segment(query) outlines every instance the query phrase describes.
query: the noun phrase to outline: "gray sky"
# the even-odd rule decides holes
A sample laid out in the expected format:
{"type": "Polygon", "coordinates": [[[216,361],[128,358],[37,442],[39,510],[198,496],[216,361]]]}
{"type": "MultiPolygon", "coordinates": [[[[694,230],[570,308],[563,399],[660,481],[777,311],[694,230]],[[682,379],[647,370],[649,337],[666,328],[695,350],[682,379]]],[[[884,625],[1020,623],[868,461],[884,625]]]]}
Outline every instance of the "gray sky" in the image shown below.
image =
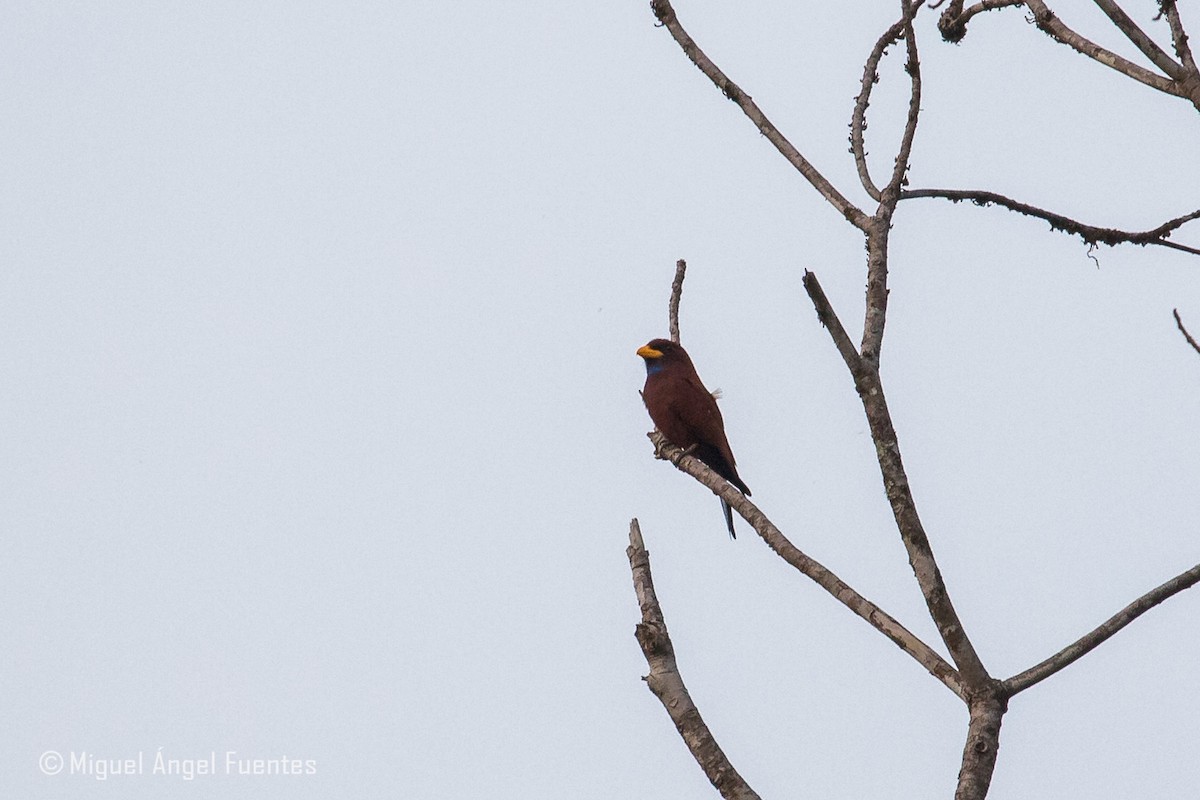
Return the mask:
{"type": "MultiPolygon", "coordinates": [[[[0,337],[0,501],[4,724],[0,739],[0,789],[12,798],[687,798],[715,796],[646,686],[625,548],[629,518],[639,516],[685,680],[728,755],[763,796],[951,797],[967,718],[961,703],[892,645],[774,557],[745,525],[730,543],[712,494],[651,455],[637,346],[664,333],[673,261],[688,258],[682,337],[709,387],[720,387],[729,436],[755,500],[795,542],[933,644],[937,641],[889,516],[865,423],[848,375],[799,287],[803,269],[815,270],[848,327],[861,328],[862,242],[685,58],[643,3],[8,3],[0,17],[0,337]],[[43,775],[44,752],[144,761],[142,776],[43,775]],[[315,775],[226,776],[231,758],[313,761],[315,775]],[[159,748],[165,759],[216,759],[218,776],[152,775],[159,748]]],[[[1200,332],[1200,259],[1160,248],[1098,250],[1001,211],[922,199],[902,206],[895,222],[884,376],[917,500],[957,607],[992,673],[1004,678],[1037,662],[1198,559],[1200,360],[1173,328],[1173,306],[1200,332]]],[[[1200,120],[1194,111],[1051,43],[1013,10],[976,19],[963,46],[941,44],[927,15],[919,27],[925,90],[911,185],[992,189],[1099,224],[1143,229],[1200,206],[1200,120]]],[[[991,797],[1195,797],[1197,596],[1183,594],[1011,705],[991,797]]],[[[866,52],[895,15],[895,3],[678,2],[690,32],[832,181],[859,202],[846,128],[866,52]]],[[[897,59],[888,60],[870,121],[876,175],[889,168],[906,86],[897,59]]],[[[1055,4],[1069,22],[1134,58],[1090,3],[1055,4]]],[[[1155,4],[1129,2],[1130,13],[1149,26],[1155,4]]],[[[1198,34],[1200,6],[1180,4],[1198,34]]]]}

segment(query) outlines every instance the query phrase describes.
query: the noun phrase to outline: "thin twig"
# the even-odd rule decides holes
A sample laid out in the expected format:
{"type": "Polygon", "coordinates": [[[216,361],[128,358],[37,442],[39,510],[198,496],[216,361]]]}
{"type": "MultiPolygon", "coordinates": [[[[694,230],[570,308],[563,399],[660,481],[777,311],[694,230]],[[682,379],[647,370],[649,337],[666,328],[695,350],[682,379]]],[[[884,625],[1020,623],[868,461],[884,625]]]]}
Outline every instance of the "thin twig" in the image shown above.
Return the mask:
{"type": "Polygon", "coordinates": [[[650,689],[662,703],[692,754],[715,788],[728,800],[758,800],[759,796],[744,780],[730,762],[712,735],[691,698],[679,672],[665,620],[654,589],[648,554],[645,547],[636,517],[630,524],[630,545],[627,552],[643,621],[636,626],[635,635],[650,668],[650,673],[644,679],[650,689]]]}
{"type": "Polygon", "coordinates": [[[965,699],[965,693],[957,672],[949,663],[894,618],[845,583],[827,568],[801,551],[778,529],[755,504],[705,464],[667,441],[657,430],[647,435],[654,444],[656,457],[669,461],[682,471],[690,475],[723,499],[747,521],[767,544],[788,563],[815,582],[846,607],[892,641],[958,696],[965,699]]]}
{"type": "Polygon", "coordinates": [[[1200,255],[1200,249],[1168,241],[1166,237],[1189,221],[1200,219],[1200,209],[1167,221],[1153,229],[1139,232],[1100,227],[1086,224],[1056,213],[1027,204],[990,191],[978,190],[918,189],[901,191],[901,199],[940,198],[955,202],[968,201],[981,206],[994,204],[1025,215],[1045,220],[1054,229],[1080,236],[1087,243],[1114,246],[1118,244],[1156,245],[1200,255]]]}
{"type": "Polygon", "coordinates": [[[679,308],[682,288],[687,266],[685,260],[679,259],[676,264],[676,270],[672,285],[669,303],[669,332],[672,343],[680,344],[679,316],[679,308]]]}
{"type": "Polygon", "coordinates": [[[1113,23],[1152,63],[1173,80],[1181,80],[1184,76],[1184,69],[1164,51],[1112,0],[1094,0],[1095,4],[1106,14],[1113,23]]]}
{"type": "Polygon", "coordinates": [[[1185,338],[1189,345],[1199,353],[1200,353],[1200,346],[1185,327],[1177,309],[1173,309],[1174,318],[1179,329],[1185,338]]]}
{"type": "Polygon", "coordinates": [[[1200,582],[1200,563],[1140,597],[1101,625],[1072,644],[1040,663],[1002,682],[1002,690],[1010,697],[1036,684],[1068,666],[1114,635],[1144,613],[1174,595],[1200,582]]]}
{"type": "Polygon", "coordinates": [[[661,24],[666,27],[687,56],[714,84],[728,98],[736,103],[761,132],[776,148],[843,217],[861,230],[867,225],[866,214],[846,198],[798,151],[766,117],[749,95],[744,92],[721,71],[698,46],[680,24],[675,11],[668,0],[652,0],[651,7],[661,24]]]}

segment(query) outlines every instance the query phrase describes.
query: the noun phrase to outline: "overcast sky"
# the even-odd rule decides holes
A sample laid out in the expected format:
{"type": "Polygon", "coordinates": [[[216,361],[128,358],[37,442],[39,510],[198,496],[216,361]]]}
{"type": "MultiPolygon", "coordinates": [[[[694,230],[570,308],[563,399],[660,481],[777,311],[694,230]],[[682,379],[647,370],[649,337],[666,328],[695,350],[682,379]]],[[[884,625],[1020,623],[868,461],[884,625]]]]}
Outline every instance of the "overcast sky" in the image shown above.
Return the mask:
{"type": "MultiPolygon", "coordinates": [[[[702,798],[716,796],[645,684],[626,550],[629,518],[639,517],[684,679],[726,753],[763,797],[951,797],[967,722],[963,704],[890,643],[780,561],[743,523],[731,543],[712,493],[651,455],[637,346],[663,334],[674,260],[688,259],[682,337],[708,386],[721,388],[728,435],[755,500],[791,539],[940,650],[882,492],[873,450],[849,376],[799,286],[803,269],[816,271],[847,327],[862,330],[863,243],[655,25],[647,3],[407,2],[6,3],[0,16],[0,442],[0,605],[5,724],[0,735],[0,793],[13,798],[702,798]],[[142,759],[142,774],[98,778],[70,762],[142,759]],[[239,759],[300,762],[300,775],[237,775],[239,759]],[[218,775],[154,775],[157,755],[179,764],[213,758],[218,775]]],[[[1097,249],[1004,211],[921,199],[902,206],[895,220],[883,375],[917,502],[955,603],[991,673],[1005,678],[1036,663],[1200,558],[1200,360],[1173,327],[1175,306],[1200,334],[1200,258],[1160,248],[1097,249]]],[[[1012,9],[976,18],[962,46],[942,44],[928,12],[918,22],[925,87],[911,186],[991,189],[1095,223],[1142,230],[1200,206],[1200,118],[1193,107],[1140,86],[1052,42],[1012,9]]],[[[1153,611],[1087,658],[1013,700],[990,797],[1195,798],[1200,598],[1193,589],[1153,611]]],[[[677,2],[679,16],[701,45],[842,191],[861,204],[846,128],[866,53],[897,13],[896,2],[677,2]]],[[[890,169],[907,83],[895,57],[885,62],[868,133],[877,177],[890,169]]],[[[1067,23],[1138,59],[1089,2],[1055,3],[1067,23]]],[[[1150,0],[1129,0],[1129,13],[1167,42],[1150,0]]],[[[1197,37],[1200,5],[1179,4],[1197,37]]]]}

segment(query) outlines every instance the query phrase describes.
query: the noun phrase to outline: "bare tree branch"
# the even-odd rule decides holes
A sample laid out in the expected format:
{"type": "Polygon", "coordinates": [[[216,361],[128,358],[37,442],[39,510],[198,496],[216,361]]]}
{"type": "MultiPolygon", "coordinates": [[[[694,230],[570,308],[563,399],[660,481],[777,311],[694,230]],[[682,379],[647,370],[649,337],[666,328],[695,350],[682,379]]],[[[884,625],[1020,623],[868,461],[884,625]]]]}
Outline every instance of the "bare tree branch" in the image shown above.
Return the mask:
{"type": "Polygon", "coordinates": [[[862,343],[856,357],[852,358],[844,341],[838,341],[842,326],[815,278],[806,277],[804,285],[848,366],[861,399],[875,446],[886,493],[912,568],[932,618],[961,675],[968,692],[983,690],[992,680],[971,643],[951,601],[917,511],[900,454],[896,433],[888,410],[879,372],[879,360],[886,320],[888,293],[888,241],[892,217],[902,195],[900,190],[919,115],[920,77],[914,31],[910,23],[921,4],[901,0],[902,21],[908,45],[907,66],[912,82],[908,117],[891,180],[881,195],[877,210],[864,227],[867,249],[867,284],[862,343]]]}
{"type": "Polygon", "coordinates": [[[713,737],[692,700],[680,675],[665,620],[654,589],[648,554],[644,545],[637,518],[630,524],[630,545],[627,552],[631,567],[634,585],[643,620],[637,625],[635,634],[650,668],[650,673],[644,679],[650,689],[664,706],[693,756],[715,788],[728,800],[758,800],[759,796],[737,772],[713,737]]]}
{"type": "Polygon", "coordinates": [[[899,150],[895,160],[892,176],[884,192],[884,196],[891,202],[893,210],[898,201],[901,188],[905,181],[919,117],[922,84],[915,32],[912,23],[913,16],[920,7],[920,2],[907,8],[904,31],[907,53],[906,70],[910,77],[911,88],[908,112],[899,150]]]}
{"type": "Polygon", "coordinates": [[[1094,0],[1095,4],[1105,13],[1114,24],[1148,59],[1173,80],[1181,80],[1185,74],[1184,69],[1164,51],[1112,0],[1094,0]]]}
{"type": "Polygon", "coordinates": [[[1007,709],[1006,701],[994,693],[972,701],[969,705],[970,716],[955,800],[984,800],[988,792],[998,754],[1000,728],[1003,716],[1007,709]]]}
{"type": "Polygon", "coordinates": [[[967,685],[978,689],[990,684],[992,680],[971,643],[952,603],[918,514],[901,458],[896,434],[891,419],[876,364],[848,354],[846,344],[849,339],[814,275],[807,273],[804,279],[804,285],[817,310],[818,316],[829,330],[851,373],[866,414],[879,461],[886,494],[916,577],[931,616],[967,685]]]}
{"type": "MultiPolygon", "coordinates": [[[[887,287],[888,269],[888,241],[893,216],[900,197],[898,186],[907,167],[907,147],[911,147],[911,134],[915,133],[916,116],[919,112],[919,101],[915,106],[912,100],[919,100],[920,82],[913,62],[915,37],[910,24],[905,26],[909,41],[909,71],[914,77],[909,109],[909,119],[897,158],[892,180],[881,194],[877,208],[863,229],[866,235],[867,269],[866,306],[859,354],[864,361],[874,365],[878,364],[886,322],[886,314],[889,291],[887,287]],[[896,178],[896,171],[900,172],[901,179],[896,178]]],[[[901,0],[902,22],[909,21],[920,5],[901,0]]]]}
{"type": "Polygon", "coordinates": [[[1200,71],[1188,42],[1188,37],[1179,14],[1175,0],[1159,0],[1160,12],[1166,16],[1171,33],[1173,47],[1186,73],[1178,79],[1185,96],[1189,98],[1195,107],[1200,111],[1200,71]]]}
{"type": "Polygon", "coordinates": [[[865,142],[865,131],[867,127],[866,113],[874,85],[879,81],[879,65],[888,48],[898,40],[911,16],[906,15],[885,31],[875,43],[865,62],[861,83],[861,89],[855,100],[851,122],[851,147],[861,184],[870,197],[878,202],[881,198],[880,192],[870,175],[866,159],[865,142]]]}
{"type": "Polygon", "coordinates": [[[676,264],[676,270],[672,285],[671,294],[669,302],[669,332],[671,341],[680,344],[679,312],[680,299],[687,266],[683,259],[679,259],[676,264]]]}
{"type": "Polygon", "coordinates": [[[862,88],[856,100],[852,114],[850,144],[860,182],[867,194],[875,201],[880,201],[880,193],[871,176],[867,165],[864,134],[867,126],[865,115],[871,88],[878,79],[878,71],[873,71],[869,60],[862,79],[862,88]]]}
{"type": "Polygon", "coordinates": [[[1200,209],[1170,220],[1150,230],[1138,232],[1089,225],[1056,213],[1027,204],[990,191],[978,190],[918,189],[901,191],[901,199],[940,198],[954,202],[969,201],[979,206],[998,205],[1019,213],[1044,220],[1054,229],[1080,236],[1087,243],[1114,246],[1118,244],[1157,245],[1193,254],[1200,255],[1200,249],[1168,241],[1166,237],[1189,221],[1200,219],[1200,209]]]}
{"type": "Polygon", "coordinates": [[[965,692],[956,670],[937,653],[895,619],[844,582],[834,573],[796,547],[767,517],[755,504],[705,464],[667,441],[657,430],[647,435],[655,446],[655,457],[669,461],[682,471],[690,475],[723,499],[745,519],[768,545],[786,562],[811,579],[851,611],[884,635],[912,657],[931,674],[961,698],[965,698],[965,692]]]}
{"type": "Polygon", "coordinates": [[[1144,613],[1174,595],[1200,582],[1200,563],[1140,597],[1101,625],[1072,644],[1040,663],[1002,682],[1002,691],[1010,697],[1049,677],[1077,660],[1114,635],[1144,613]]]}
{"type": "Polygon", "coordinates": [[[900,197],[899,187],[904,178],[918,118],[920,90],[919,66],[916,60],[915,36],[910,22],[922,4],[901,0],[902,13],[900,23],[908,42],[908,55],[907,68],[912,80],[908,117],[890,182],[880,194],[879,204],[863,230],[866,235],[866,247],[868,252],[866,305],[860,354],[865,361],[878,364],[885,327],[888,296],[887,279],[888,271],[887,258],[891,221],[900,197]]]}
{"type": "Polygon", "coordinates": [[[970,641],[953,606],[917,512],[905,472],[878,371],[880,350],[886,322],[888,235],[906,169],[919,114],[920,77],[915,38],[911,22],[921,4],[902,1],[902,24],[908,47],[907,67],[912,81],[908,118],[891,179],[866,229],[868,257],[866,305],[862,345],[856,353],[814,274],[805,274],[804,285],[850,371],[864,407],[876,449],[885,488],[900,533],[928,609],[968,688],[979,689],[992,680],[970,641]]]}
{"type": "Polygon", "coordinates": [[[1160,0],[1159,4],[1162,13],[1166,16],[1172,35],[1172,43],[1177,56],[1187,71],[1194,76],[1197,72],[1197,66],[1192,52],[1188,43],[1188,37],[1181,21],[1175,0],[1160,0]]]}
{"type": "Polygon", "coordinates": [[[1065,25],[1046,5],[1042,0],[1025,0],[1025,4],[1033,14],[1035,24],[1053,39],[1135,80],[1162,92],[1176,96],[1187,97],[1181,86],[1170,79],[1139,66],[1087,39],[1065,25]]]}
{"type": "Polygon", "coordinates": [[[1173,309],[1173,314],[1178,327],[1181,332],[1190,346],[1200,354],[1200,346],[1187,330],[1184,325],[1177,309],[1173,309]]]}
{"type": "Polygon", "coordinates": [[[805,269],[803,284],[814,305],[821,324],[829,330],[835,345],[853,375],[861,368],[861,360],[859,355],[841,322],[834,311],[815,274],[805,269]]]}
{"type": "Polygon", "coordinates": [[[896,182],[895,172],[899,171],[902,177],[910,152],[915,129],[916,116],[919,111],[920,81],[915,49],[915,37],[912,32],[911,22],[920,7],[920,2],[913,4],[902,3],[902,17],[885,31],[876,41],[864,65],[860,92],[856,98],[851,121],[851,149],[861,184],[870,197],[878,202],[882,200],[882,195],[870,176],[865,147],[866,114],[873,88],[879,81],[879,65],[888,48],[903,36],[907,40],[908,54],[907,68],[913,83],[912,96],[910,100],[909,117],[891,182],[896,182]]]}
{"type": "MultiPolygon", "coordinates": [[[[734,507],[776,553],[899,646],[967,704],[970,717],[955,800],[985,800],[998,754],[1000,725],[1010,697],[1069,665],[1158,603],[1200,581],[1200,564],[1142,597],[1094,631],[1038,665],[1003,682],[993,679],[977,654],[952,603],[918,513],[905,470],[880,375],[880,356],[888,303],[888,237],[898,201],[928,197],[995,205],[1049,222],[1051,228],[1080,236],[1087,244],[1152,244],[1200,255],[1200,249],[1167,240],[1178,228],[1200,217],[1200,209],[1139,233],[1097,227],[987,191],[934,189],[904,190],[921,105],[921,72],[913,21],[924,0],[900,0],[901,17],[878,38],[866,61],[851,120],[851,148],[861,185],[878,205],[870,217],[847,200],[782,135],[744,92],[710,61],[680,25],[669,0],[651,0],[653,11],[691,60],[729,99],[733,100],[796,169],[867,239],[867,286],[861,345],[857,349],[813,273],[805,271],[802,283],[852,377],[870,427],[886,495],[930,615],[953,661],[953,665],[895,620],[793,545],[749,499],[699,460],[667,442],[657,430],[650,434],[658,458],[669,460],[734,507]],[[884,53],[901,38],[905,38],[911,86],[907,118],[888,183],[880,188],[870,176],[865,143],[866,114],[884,53]]],[[[956,41],[965,35],[967,20],[983,11],[1016,5],[1028,6],[1038,27],[1056,40],[1124,74],[1165,93],[1188,98],[1200,109],[1200,80],[1174,0],[1158,0],[1169,22],[1178,64],[1112,0],[1093,0],[1166,78],[1102,48],[1064,25],[1041,0],[979,0],[967,9],[964,0],[951,0],[938,25],[946,39],[956,41]]],[[[680,260],[671,292],[672,338],[678,342],[678,308],[685,264],[680,260]]],[[[638,636],[649,661],[659,630],[648,625],[645,604],[638,636]]],[[[727,763],[705,728],[689,746],[700,763],[706,763],[698,748],[710,746],[727,763]]],[[[1176,322],[1193,349],[1200,350],[1175,311],[1176,322]]],[[[685,691],[679,706],[695,711],[685,691]]],[[[670,644],[663,624],[661,637],[670,656],[670,644]]],[[[638,581],[633,545],[629,556],[638,581]]],[[[684,724],[672,713],[686,741],[684,724]]],[[[654,689],[670,712],[670,701],[654,689]]],[[[677,677],[672,654],[669,670],[677,677]]]]}
{"type": "Polygon", "coordinates": [[[958,44],[965,36],[967,23],[974,15],[986,11],[1006,7],[1023,5],[1023,0],[982,0],[963,10],[964,0],[953,0],[939,18],[938,27],[945,41],[958,44]]]}
{"type": "Polygon", "coordinates": [[[862,359],[875,364],[879,362],[886,322],[886,315],[889,292],[887,285],[888,271],[888,242],[897,196],[886,197],[879,205],[868,229],[866,238],[867,264],[866,307],[864,316],[863,331],[859,352],[862,359]]]}
{"type": "Polygon", "coordinates": [[[652,0],[651,6],[655,15],[668,30],[687,56],[714,84],[728,98],[736,103],[761,132],[776,148],[828,202],[854,226],[863,229],[867,222],[865,213],[842,195],[782,134],[766,117],[753,100],[734,83],[711,61],[679,23],[676,13],[668,0],[652,0]]]}
{"type": "MultiPolygon", "coordinates": [[[[913,569],[940,634],[971,686],[980,686],[991,679],[970,642],[951,603],[915,507],[900,457],[896,437],[879,381],[878,360],[886,316],[887,288],[887,239],[893,213],[900,196],[898,189],[883,198],[875,215],[869,218],[845,211],[849,202],[834,192],[804,158],[796,152],[796,159],[788,158],[853,223],[867,234],[868,260],[867,305],[860,364],[855,379],[875,441],[886,490],[913,569]],[[810,170],[820,181],[808,174],[810,170]]],[[[779,134],[754,105],[699,49],[679,24],[673,9],[666,0],[653,0],[652,8],[692,61],[757,123],[765,135],[779,134]]],[[[909,66],[914,81],[909,128],[915,130],[915,118],[919,108],[919,75],[915,60],[915,48],[909,44],[909,66]]],[[[892,182],[898,187],[906,167],[907,148],[911,146],[911,129],[898,156],[892,182]]],[[[921,4],[904,2],[902,19],[911,20],[921,4]]],[[[732,496],[726,499],[735,509],[750,501],[732,496]]],[[[906,33],[913,38],[910,25],[906,33]]],[[[719,494],[720,488],[709,486],[719,494]]]]}
{"type": "Polygon", "coordinates": [[[877,366],[864,361],[864,366],[855,377],[856,388],[861,398],[876,449],[886,495],[909,556],[909,561],[925,599],[930,614],[965,681],[969,686],[979,687],[991,680],[963,626],[952,603],[919,516],[903,464],[897,438],[885,397],[877,366]]]}
{"type": "Polygon", "coordinates": [[[1027,6],[1038,28],[1055,40],[1135,80],[1159,91],[1188,100],[1200,111],[1200,75],[1187,43],[1187,38],[1173,0],[1159,0],[1160,9],[1167,17],[1172,32],[1172,43],[1180,62],[1175,61],[1131,20],[1114,0],[1094,0],[1116,25],[1165,75],[1161,75],[1132,62],[1082,36],[1070,28],[1041,0],[981,0],[964,10],[964,0],[953,0],[939,18],[938,27],[946,41],[957,43],[966,35],[966,23],[976,14],[993,9],[1017,5],[1027,6]]]}

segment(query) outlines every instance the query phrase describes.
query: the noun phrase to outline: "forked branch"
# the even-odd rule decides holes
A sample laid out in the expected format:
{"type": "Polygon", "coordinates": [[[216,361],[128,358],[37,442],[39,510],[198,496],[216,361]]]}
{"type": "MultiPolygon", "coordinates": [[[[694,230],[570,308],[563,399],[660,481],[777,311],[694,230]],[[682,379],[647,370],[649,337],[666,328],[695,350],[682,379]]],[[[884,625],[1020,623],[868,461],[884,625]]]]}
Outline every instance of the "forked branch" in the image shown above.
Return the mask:
{"type": "Polygon", "coordinates": [[[1025,5],[1032,14],[1034,24],[1052,39],[1132,79],[1161,92],[1186,99],[1200,110],[1200,74],[1187,44],[1187,37],[1173,0],[1160,0],[1159,5],[1170,26],[1173,46],[1178,60],[1174,59],[1156,43],[1112,0],[1093,0],[1113,23],[1162,74],[1135,63],[1083,36],[1068,26],[1041,0],[981,0],[966,8],[963,0],[952,0],[940,17],[938,26],[945,40],[957,43],[966,35],[967,23],[972,17],[984,11],[1018,5],[1025,5]]]}
{"type": "Polygon", "coordinates": [[[1094,0],[1095,4],[1104,12],[1118,29],[1160,70],[1175,81],[1185,78],[1185,70],[1164,51],[1112,0],[1094,0]]]}
{"type": "MultiPolygon", "coordinates": [[[[861,345],[857,349],[813,273],[805,271],[803,285],[852,377],[868,421],[888,501],[931,617],[954,663],[950,663],[903,626],[792,544],[748,498],[699,460],[652,432],[656,454],[694,477],[736,510],[778,555],[899,646],[966,703],[971,714],[956,795],[957,800],[983,800],[995,767],[1000,726],[1009,698],[1071,664],[1158,603],[1200,581],[1200,564],[1148,593],[1090,633],[1039,664],[1003,682],[991,677],[975,650],[953,606],[919,516],[903,464],[880,373],[880,353],[888,300],[888,235],[898,201],[925,197],[998,205],[1048,222],[1052,228],[1080,236],[1087,244],[1151,244],[1200,255],[1200,249],[1169,241],[1169,235],[1200,216],[1200,209],[1141,233],[1094,226],[990,192],[942,189],[903,190],[920,109],[921,77],[913,21],[922,0],[900,0],[901,17],[879,38],[868,57],[851,121],[851,146],[862,187],[878,204],[869,216],[841,195],[763,114],[759,107],[704,54],[679,23],[669,0],[651,0],[652,10],[693,63],[740,109],[832,206],[865,235],[867,248],[867,292],[861,345]],[[884,51],[901,38],[905,38],[911,87],[908,117],[888,183],[881,188],[870,178],[865,149],[866,112],[884,51]]],[[[1059,41],[1158,90],[1188,98],[1200,108],[1200,80],[1174,0],[1158,0],[1171,28],[1177,62],[1157,45],[1111,0],[1095,0],[1114,23],[1166,78],[1097,46],[1065,26],[1040,0],[980,0],[966,9],[964,0],[951,0],[939,24],[947,38],[963,36],[967,19],[983,11],[1014,5],[1028,6],[1038,27],[1059,41]]],[[[652,670],[648,682],[668,710],[692,752],[725,797],[756,797],[720,752],[683,687],[649,577],[649,564],[634,520],[629,553],[644,617],[637,634],[652,670]]],[[[678,262],[669,311],[672,338],[678,342],[678,306],[686,264],[678,262]]],[[[1176,321],[1191,347],[1200,350],[1176,312],[1176,321]]]]}
{"type": "MultiPolygon", "coordinates": [[[[851,149],[862,186],[871,198],[877,202],[882,199],[880,191],[870,176],[865,149],[866,114],[873,89],[879,80],[879,65],[888,48],[910,29],[911,22],[920,7],[919,3],[905,8],[901,18],[887,29],[875,43],[865,62],[860,91],[855,100],[851,121],[851,149]]],[[[911,149],[911,129],[915,130],[915,125],[906,126],[905,133],[909,143],[907,148],[901,146],[905,163],[907,160],[907,151],[911,149]]],[[[908,35],[910,61],[914,60],[912,49],[915,37],[908,35]]],[[[919,106],[919,87],[915,92],[919,106]]],[[[910,101],[910,118],[913,105],[910,101]]]]}
{"type": "Polygon", "coordinates": [[[958,43],[965,37],[969,20],[977,14],[990,10],[1014,6],[1019,6],[1023,4],[1023,0],[982,0],[964,9],[964,0],[953,0],[939,18],[938,27],[943,37],[947,42],[958,43]]]}

